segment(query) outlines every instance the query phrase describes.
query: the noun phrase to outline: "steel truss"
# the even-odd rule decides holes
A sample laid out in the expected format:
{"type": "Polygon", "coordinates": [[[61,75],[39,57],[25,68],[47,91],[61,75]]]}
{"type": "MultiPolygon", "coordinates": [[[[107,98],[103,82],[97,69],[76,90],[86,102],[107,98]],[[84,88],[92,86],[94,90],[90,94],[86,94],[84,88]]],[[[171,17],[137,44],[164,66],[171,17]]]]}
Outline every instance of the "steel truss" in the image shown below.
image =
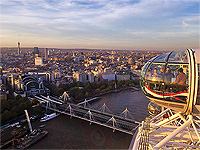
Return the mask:
{"type": "Polygon", "coordinates": [[[167,109],[162,112],[153,118],[151,120],[150,118],[146,119],[147,120],[141,124],[143,125],[139,127],[132,149],[135,150],[141,150],[154,149],[152,150],[164,149],[168,150],[169,149],[178,149],[182,150],[195,149],[200,149],[200,120],[198,117],[190,115],[185,116],[180,113],[175,113],[174,115],[170,109],[167,109]],[[168,114],[168,118],[163,118],[164,114],[168,114]]]}

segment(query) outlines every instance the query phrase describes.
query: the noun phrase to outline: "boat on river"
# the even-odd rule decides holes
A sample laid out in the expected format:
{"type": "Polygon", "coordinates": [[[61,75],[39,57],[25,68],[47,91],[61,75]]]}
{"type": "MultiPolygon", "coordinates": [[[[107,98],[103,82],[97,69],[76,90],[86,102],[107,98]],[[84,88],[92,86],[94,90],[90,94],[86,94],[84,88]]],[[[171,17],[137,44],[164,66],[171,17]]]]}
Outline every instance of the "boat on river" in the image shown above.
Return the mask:
{"type": "Polygon", "coordinates": [[[16,127],[18,126],[11,127],[10,125],[10,127],[5,130],[6,131],[1,132],[1,143],[0,148],[4,148],[10,145],[11,145],[13,137],[14,138],[20,138],[24,136],[27,132],[28,130],[26,126],[22,127],[16,127]]]}
{"type": "Polygon", "coordinates": [[[37,142],[41,139],[48,134],[48,131],[43,131],[39,129],[34,129],[33,132],[32,132],[24,137],[24,138],[17,139],[13,139],[13,146],[16,146],[17,149],[23,149],[27,148],[37,142]]]}
{"type": "Polygon", "coordinates": [[[31,125],[29,116],[27,110],[25,110],[26,117],[28,122],[28,125],[30,130],[30,134],[28,134],[22,138],[15,138],[11,141],[13,141],[13,146],[14,146],[19,149],[23,149],[27,148],[35,143],[41,139],[48,134],[48,131],[44,131],[40,129],[35,129],[33,130],[31,125]]]}
{"type": "Polygon", "coordinates": [[[58,116],[59,115],[61,114],[59,114],[53,113],[49,115],[45,115],[42,119],[41,117],[40,122],[44,122],[54,118],[58,116]]]}

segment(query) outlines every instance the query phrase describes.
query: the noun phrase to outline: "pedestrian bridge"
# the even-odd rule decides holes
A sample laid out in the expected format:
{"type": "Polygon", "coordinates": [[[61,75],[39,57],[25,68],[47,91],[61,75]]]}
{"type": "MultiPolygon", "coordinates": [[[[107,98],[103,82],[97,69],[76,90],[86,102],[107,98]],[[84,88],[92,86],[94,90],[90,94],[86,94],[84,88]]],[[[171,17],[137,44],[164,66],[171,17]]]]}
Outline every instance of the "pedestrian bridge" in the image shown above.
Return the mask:
{"type": "Polygon", "coordinates": [[[119,115],[121,116],[112,114],[111,113],[105,104],[98,110],[97,110],[87,107],[86,103],[83,103],[83,106],[65,102],[55,98],[56,97],[46,97],[41,95],[39,96],[35,96],[35,97],[40,103],[42,107],[46,107],[46,109],[53,110],[53,111],[73,117],[81,119],[87,121],[91,124],[94,123],[103,126],[113,129],[113,133],[115,130],[119,131],[132,135],[133,135],[135,131],[140,123],[131,118],[131,114],[129,112],[127,108],[119,115]]]}

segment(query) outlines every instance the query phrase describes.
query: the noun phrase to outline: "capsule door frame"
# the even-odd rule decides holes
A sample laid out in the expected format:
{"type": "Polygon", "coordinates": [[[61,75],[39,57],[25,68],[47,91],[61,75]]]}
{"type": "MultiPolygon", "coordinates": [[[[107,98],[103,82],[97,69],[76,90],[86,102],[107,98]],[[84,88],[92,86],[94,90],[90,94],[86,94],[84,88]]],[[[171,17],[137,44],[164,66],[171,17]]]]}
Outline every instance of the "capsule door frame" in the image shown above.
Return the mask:
{"type": "Polygon", "coordinates": [[[198,68],[195,54],[193,50],[191,49],[187,49],[187,51],[189,62],[189,84],[188,95],[188,99],[187,106],[185,112],[187,114],[191,114],[193,112],[194,106],[196,103],[197,97],[198,81],[198,68]]]}

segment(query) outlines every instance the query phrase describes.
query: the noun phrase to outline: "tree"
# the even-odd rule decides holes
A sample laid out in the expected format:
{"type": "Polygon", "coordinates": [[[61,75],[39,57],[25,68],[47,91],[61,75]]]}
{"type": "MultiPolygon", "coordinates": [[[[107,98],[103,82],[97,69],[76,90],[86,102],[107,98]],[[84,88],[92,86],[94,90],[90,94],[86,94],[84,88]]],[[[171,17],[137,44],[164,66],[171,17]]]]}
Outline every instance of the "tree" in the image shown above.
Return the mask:
{"type": "Polygon", "coordinates": [[[107,90],[108,91],[112,90],[112,86],[109,86],[106,88],[107,90]]]}
{"type": "Polygon", "coordinates": [[[21,103],[27,102],[25,101],[29,101],[27,97],[21,97],[18,101],[19,105],[21,103]]]}
{"type": "Polygon", "coordinates": [[[52,92],[54,94],[52,95],[60,96],[64,91],[64,89],[60,88],[58,88],[54,86],[53,88],[54,88],[52,92]]]}
{"type": "Polygon", "coordinates": [[[23,97],[21,95],[17,95],[16,98],[16,100],[18,100],[23,97]]]}
{"type": "Polygon", "coordinates": [[[91,85],[89,81],[87,82],[86,83],[84,87],[85,90],[90,92],[92,88],[91,89],[91,85]]]}
{"type": "Polygon", "coordinates": [[[115,81],[110,81],[106,84],[109,86],[110,86],[114,87],[115,83],[115,81]]]}
{"type": "Polygon", "coordinates": [[[136,84],[132,83],[128,85],[134,87],[135,85],[136,84]]]}
{"type": "Polygon", "coordinates": [[[1,119],[2,123],[4,123],[9,120],[10,120],[11,116],[11,115],[10,111],[6,110],[1,114],[1,117],[2,121],[1,119]]]}
{"type": "Polygon", "coordinates": [[[106,91],[108,90],[104,89],[100,91],[103,93],[108,92],[106,91]]]}
{"type": "Polygon", "coordinates": [[[24,101],[25,109],[30,109],[31,107],[32,106],[30,101],[29,100],[25,102],[24,101]]]}
{"type": "Polygon", "coordinates": [[[16,106],[12,107],[12,108],[10,112],[12,112],[12,118],[14,118],[18,116],[18,111],[17,106],[16,106]]]}
{"type": "Polygon", "coordinates": [[[97,84],[98,83],[94,82],[91,84],[91,88],[95,90],[97,88],[97,84]]]}
{"type": "Polygon", "coordinates": [[[14,100],[14,97],[11,91],[12,91],[12,88],[10,86],[9,90],[9,94],[7,95],[7,99],[14,100]]]}
{"type": "Polygon", "coordinates": [[[34,107],[33,110],[33,115],[38,115],[42,113],[42,109],[39,105],[38,107],[34,107]]]}
{"type": "Polygon", "coordinates": [[[89,95],[89,93],[87,92],[85,92],[85,96],[88,97],[89,95]]]}
{"type": "Polygon", "coordinates": [[[25,107],[25,103],[20,103],[18,107],[18,114],[20,115],[24,113],[25,107]]]}
{"type": "Polygon", "coordinates": [[[8,100],[3,100],[5,101],[1,101],[1,112],[4,112],[6,110],[10,110],[11,107],[10,100],[6,101],[8,100]]]}
{"type": "Polygon", "coordinates": [[[70,89],[69,92],[72,97],[76,97],[74,96],[77,95],[81,90],[80,91],[79,87],[74,87],[70,89]]]}
{"type": "Polygon", "coordinates": [[[99,88],[103,85],[106,85],[106,82],[103,80],[99,81],[97,84],[98,89],[99,88]]]}
{"type": "Polygon", "coordinates": [[[84,85],[82,82],[78,81],[77,84],[78,87],[83,87],[84,85]]]}
{"type": "Polygon", "coordinates": [[[38,104],[38,100],[35,98],[34,97],[31,101],[32,106],[33,105],[37,105],[38,104]]]}
{"type": "Polygon", "coordinates": [[[98,89],[95,90],[95,93],[98,94],[102,91],[98,88],[98,89]]]}
{"type": "Polygon", "coordinates": [[[77,93],[79,94],[75,96],[75,100],[76,99],[80,100],[85,98],[84,94],[81,92],[82,93],[77,93]]]}
{"type": "Polygon", "coordinates": [[[103,84],[100,88],[100,90],[102,90],[106,88],[105,84],[104,86],[103,84]]]}

